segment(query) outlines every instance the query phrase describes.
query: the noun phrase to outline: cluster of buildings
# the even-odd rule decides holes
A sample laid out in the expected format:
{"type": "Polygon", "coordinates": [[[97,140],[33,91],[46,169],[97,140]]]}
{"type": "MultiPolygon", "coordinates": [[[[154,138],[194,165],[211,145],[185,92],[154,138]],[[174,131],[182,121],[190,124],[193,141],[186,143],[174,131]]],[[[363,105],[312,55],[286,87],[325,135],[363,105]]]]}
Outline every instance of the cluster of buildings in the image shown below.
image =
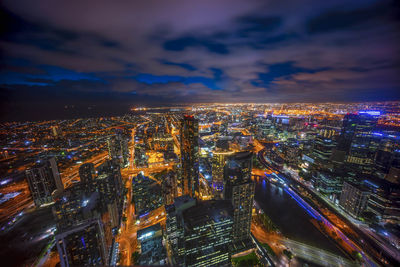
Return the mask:
{"type": "MultiPolygon", "coordinates": [[[[27,180],[35,205],[39,207],[53,202],[53,212],[57,228],[55,239],[62,266],[87,265],[115,265],[118,259],[118,245],[115,241],[123,216],[124,189],[121,174],[121,168],[127,168],[132,161],[135,169],[147,168],[148,176],[141,173],[132,178],[132,198],[136,219],[147,216],[157,209],[165,207],[165,223],[157,223],[137,231],[137,238],[140,255],[135,263],[139,265],[206,266],[229,266],[234,255],[254,248],[250,230],[252,217],[255,187],[252,177],[253,164],[257,164],[257,156],[262,155],[267,163],[285,173],[292,173],[297,169],[305,183],[336,204],[345,212],[358,219],[362,218],[377,223],[400,224],[400,134],[376,111],[361,111],[344,114],[331,112],[335,108],[328,105],[320,114],[314,114],[311,106],[304,110],[294,110],[295,115],[285,114],[282,109],[273,111],[256,107],[199,108],[190,115],[181,116],[176,113],[155,116],[151,123],[144,121],[137,123],[134,131],[121,129],[112,135],[106,135],[109,159],[96,168],[92,163],[82,164],[79,169],[80,182],[74,182],[72,186],[64,188],[55,159],[43,160],[26,171],[27,180]],[[170,162],[172,167],[160,173],[163,167],[169,166],[170,162]],[[130,139],[133,150],[129,150],[130,139]]],[[[60,135],[60,128],[51,129],[53,137],[60,135]]]]}
{"type": "Polygon", "coordinates": [[[255,118],[252,128],[259,140],[263,141],[266,148],[265,159],[270,165],[285,172],[289,169],[300,169],[300,176],[306,180],[324,196],[340,206],[345,211],[356,218],[369,217],[373,212],[376,222],[396,224],[400,222],[400,138],[398,128],[382,124],[381,112],[377,111],[366,110],[349,113],[342,115],[310,116],[264,114],[255,118]]]}
{"type": "Polygon", "coordinates": [[[201,149],[209,145],[200,143],[201,129],[198,119],[190,115],[187,115],[170,120],[171,128],[179,129],[176,136],[179,148],[179,159],[176,171],[165,172],[162,176],[160,185],[154,180],[140,174],[133,178],[132,183],[133,200],[138,217],[144,216],[162,205],[165,206],[166,218],[165,229],[157,224],[138,231],[138,240],[140,248],[140,256],[136,263],[142,265],[164,265],[167,257],[173,266],[230,266],[232,255],[254,248],[251,238],[250,233],[255,185],[251,178],[253,159],[253,153],[249,151],[248,147],[243,145],[246,149],[234,151],[231,147],[238,147],[239,139],[234,137],[220,137],[215,141],[216,145],[206,156],[202,154],[201,149]],[[200,162],[208,162],[212,179],[205,179],[207,166],[203,166],[200,162]],[[165,241],[163,246],[161,235],[165,241]]]}
{"type": "Polygon", "coordinates": [[[55,159],[51,158],[40,163],[26,171],[27,179],[34,203],[39,207],[53,203],[52,210],[57,229],[55,239],[61,266],[102,265],[111,265],[117,260],[115,236],[117,235],[121,223],[123,202],[123,185],[120,170],[119,162],[115,160],[106,161],[96,168],[92,163],[82,164],[79,169],[80,182],[75,183],[71,186],[64,189],[55,159]]]}
{"type": "Polygon", "coordinates": [[[180,266],[226,266],[230,265],[232,255],[252,248],[250,232],[255,183],[251,180],[252,160],[252,153],[248,151],[216,153],[212,161],[212,170],[213,176],[211,184],[216,187],[211,200],[204,200],[204,194],[200,184],[206,181],[201,175],[199,164],[200,153],[198,120],[191,116],[184,116],[180,126],[181,164],[181,175],[177,185],[182,189],[183,195],[174,199],[173,203],[166,206],[166,238],[173,265],[180,266]]]}

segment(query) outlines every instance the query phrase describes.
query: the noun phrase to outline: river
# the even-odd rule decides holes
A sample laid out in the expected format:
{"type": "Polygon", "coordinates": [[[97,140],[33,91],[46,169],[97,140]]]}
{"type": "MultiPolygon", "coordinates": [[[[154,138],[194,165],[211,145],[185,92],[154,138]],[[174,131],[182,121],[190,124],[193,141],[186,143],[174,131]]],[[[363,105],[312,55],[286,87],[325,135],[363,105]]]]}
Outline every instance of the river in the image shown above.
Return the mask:
{"type": "Polygon", "coordinates": [[[342,251],[336,246],[334,242],[319,231],[311,222],[312,217],[308,214],[302,206],[280,187],[264,180],[260,180],[256,182],[255,195],[255,199],[259,205],[272,221],[280,230],[284,236],[290,239],[316,247],[330,252],[343,257],[346,257],[342,251]]]}

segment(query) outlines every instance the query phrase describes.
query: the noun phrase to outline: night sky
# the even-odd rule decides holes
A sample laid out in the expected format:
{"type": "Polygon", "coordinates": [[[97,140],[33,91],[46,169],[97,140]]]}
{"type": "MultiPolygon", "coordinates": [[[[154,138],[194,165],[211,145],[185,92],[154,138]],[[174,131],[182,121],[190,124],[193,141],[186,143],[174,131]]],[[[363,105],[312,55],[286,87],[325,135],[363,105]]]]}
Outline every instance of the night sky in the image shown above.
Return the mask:
{"type": "Polygon", "coordinates": [[[110,115],[125,112],[132,106],[171,105],[177,103],[212,102],[280,102],[375,101],[400,99],[400,8],[399,1],[347,0],[324,1],[318,0],[269,1],[265,0],[181,1],[61,1],[3,0],[0,12],[1,23],[0,44],[1,53],[0,76],[1,120],[22,120],[60,118],[71,116],[110,115]]]}

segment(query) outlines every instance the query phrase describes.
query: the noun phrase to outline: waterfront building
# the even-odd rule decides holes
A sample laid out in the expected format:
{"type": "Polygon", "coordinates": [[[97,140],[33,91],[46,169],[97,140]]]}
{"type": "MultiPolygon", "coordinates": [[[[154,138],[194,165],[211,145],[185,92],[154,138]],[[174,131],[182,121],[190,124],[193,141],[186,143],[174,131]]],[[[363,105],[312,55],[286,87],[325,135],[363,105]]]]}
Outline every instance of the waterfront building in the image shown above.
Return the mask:
{"type": "Polygon", "coordinates": [[[343,209],[356,218],[359,217],[366,208],[367,207],[368,199],[371,193],[368,188],[361,184],[356,184],[352,182],[345,181],[343,185],[342,191],[340,197],[339,204],[343,209]]]}
{"type": "Polygon", "coordinates": [[[371,181],[367,181],[367,185],[371,188],[372,192],[369,198],[368,205],[367,209],[375,214],[379,221],[386,223],[400,224],[400,185],[384,180],[379,180],[371,181]]]}
{"type": "Polygon", "coordinates": [[[251,243],[250,236],[250,230],[251,224],[253,203],[255,191],[255,183],[251,180],[252,160],[253,152],[238,152],[229,157],[225,166],[224,175],[225,186],[224,187],[224,199],[231,202],[233,209],[233,221],[232,232],[233,250],[239,250],[244,249],[249,247],[251,243]]]}

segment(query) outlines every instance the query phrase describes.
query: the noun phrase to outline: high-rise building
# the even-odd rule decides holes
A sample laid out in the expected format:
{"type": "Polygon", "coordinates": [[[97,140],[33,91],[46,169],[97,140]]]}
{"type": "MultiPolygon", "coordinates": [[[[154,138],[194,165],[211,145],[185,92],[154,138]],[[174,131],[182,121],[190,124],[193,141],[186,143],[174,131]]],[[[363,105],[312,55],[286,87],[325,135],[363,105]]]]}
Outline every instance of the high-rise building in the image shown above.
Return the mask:
{"type": "Polygon", "coordinates": [[[231,151],[228,151],[220,149],[213,151],[212,164],[212,185],[214,194],[218,199],[218,195],[223,191],[224,179],[224,168],[227,161],[227,158],[233,154],[235,152],[231,151]]]}
{"type": "Polygon", "coordinates": [[[109,265],[108,256],[108,252],[106,248],[105,240],[100,220],[97,218],[83,222],[75,227],[56,235],[56,243],[60,259],[60,263],[61,267],[78,266],[104,266],[109,265]]]}
{"type": "Polygon", "coordinates": [[[177,196],[176,174],[176,173],[171,171],[163,175],[161,184],[162,188],[162,194],[164,202],[165,205],[169,205],[173,204],[174,200],[177,196]]]}
{"type": "Polygon", "coordinates": [[[232,206],[230,201],[220,200],[212,200],[208,201],[200,202],[196,205],[188,209],[183,212],[184,230],[184,265],[189,267],[193,266],[231,266],[231,254],[233,214],[232,206]]]}
{"type": "Polygon", "coordinates": [[[133,178],[132,183],[132,190],[133,200],[135,207],[135,214],[140,216],[147,213],[152,210],[159,208],[163,203],[162,187],[155,181],[139,173],[137,176],[133,178]]]}
{"type": "Polygon", "coordinates": [[[338,138],[338,143],[337,148],[332,156],[335,161],[344,161],[355,170],[362,173],[370,173],[372,172],[375,155],[379,145],[380,139],[374,132],[377,124],[380,113],[376,111],[361,111],[356,114],[347,114],[344,118],[341,132],[338,138]]]}
{"type": "Polygon", "coordinates": [[[183,266],[184,262],[184,226],[182,213],[185,210],[196,205],[196,199],[192,198],[187,195],[183,195],[175,199],[173,204],[165,206],[166,212],[166,231],[167,241],[171,249],[172,254],[171,257],[173,261],[173,265],[179,266],[183,266]]]}
{"type": "Polygon", "coordinates": [[[341,132],[338,141],[337,149],[349,153],[353,139],[356,133],[371,133],[375,128],[378,120],[377,116],[380,116],[379,112],[360,111],[358,114],[354,114],[350,113],[345,115],[343,122],[341,132]]]}
{"type": "Polygon", "coordinates": [[[121,134],[117,134],[112,136],[108,139],[108,146],[109,154],[112,159],[118,160],[121,167],[122,168],[128,167],[129,165],[129,153],[128,140],[129,140],[126,135],[121,134]]]}
{"type": "Polygon", "coordinates": [[[368,210],[375,214],[379,221],[387,223],[400,224],[400,185],[386,180],[379,179],[374,181],[368,181],[367,183],[370,187],[372,192],[369,198],[367,211],[368,210]]]}
{"type": "Polygon", "coordinates": [[[135,144],[134,157],[135,157],[134,160],[136,167],[147,167],[148,165],[148,158],[146,154],[146,145],[141,143],[137,144],[135,144]]]}
{"type": "Polygon", "coordinates": [[[140,256],[137,263],[141,266],[164,266],[166,263],[166,259],[167,257],[165,248],[163,245],[163,232],[160,223],[147,227],[137,231],[137,238],[140,245],[140,256]]]}
{"type": "Polygon", "coordinates": [[[342,192],[340,196],[339,205],[350,214],[355,217],[359,217],[363,211],[367,208],[368,199],[370,195],[370,190],[361,184],[355,184],[346,180],[343,185],[342,192]]]}
{"type": "Polygon", "coordinates": [[[181,123],[180,136],[181,162],[181,168],[182,172],[181,179],[181,187],[184,195],[188,195],[195,198],[199,193],[199,159],[198,120],[194,118],[194,116],[185,115],[181,123]]]}
{"type": "Polygon", "coordinates": [[[252,162],[252,152],[239,152],[228,158],[225,166],[224,175],[225,186],[224,187],[224,199],[230,201],[233,207],[233,226],[232,235],[234,250],[239,250],[248,248],[251,243],[250,236],[250,229],[252,216],[252,212],[255,188],[255,183],[251,180],[252,162]]]}
{"type": "Polygon", "coordinates": [[[313,143],[312,153],[309,155],[314,161],[314,165],[317,167],[325,167],[329,165],[333,150],[334,150],[337,144],[335,140],[336,134],[336,129],[329,127],[325,127],[322,129],[320,129],[313,143]]]}
{"type": "Polygon", "coordinates": [[[400,142],[397,140],[393,140],[394,138],[388,139],[383,139],[378,150],[374,161],[375,173],[379,178],[388,180],[389,182],[400,184],[400,142]]]}
{"type": "MultiPolygon", "coordinates": [[[[53,214],[56,222],[57,228],[56,240],[61,262],[61,266],[102,265],[109,265],[114,249],[115,244],[114,240],[121,223],[122,211],[122,184],[120,178],[119,165],[115,165],[112,161],[107,161],[98,168],[99,176],[85,179],[71,187],[61,192],[56,191],[53,195],[55,199],[55,203],[53,207],[53,214]]],[[[90,170],[92,168],[84,166],[81,170],[90,170]]],[[[81,176],[85,176],[83,171],[81,176]]]]}
{"type": "Polygon", "coordinates": [[[28,183],[29,188],[34,202],[37,207],[41,206],[41,205],[50,203],[53,201],[52,197],[52,193],[56,190],[63,191],[63,184],[60,176],[55,158],[50,159],[42,162],[31,168],[26,171],[26,175],[28,183]]]}

